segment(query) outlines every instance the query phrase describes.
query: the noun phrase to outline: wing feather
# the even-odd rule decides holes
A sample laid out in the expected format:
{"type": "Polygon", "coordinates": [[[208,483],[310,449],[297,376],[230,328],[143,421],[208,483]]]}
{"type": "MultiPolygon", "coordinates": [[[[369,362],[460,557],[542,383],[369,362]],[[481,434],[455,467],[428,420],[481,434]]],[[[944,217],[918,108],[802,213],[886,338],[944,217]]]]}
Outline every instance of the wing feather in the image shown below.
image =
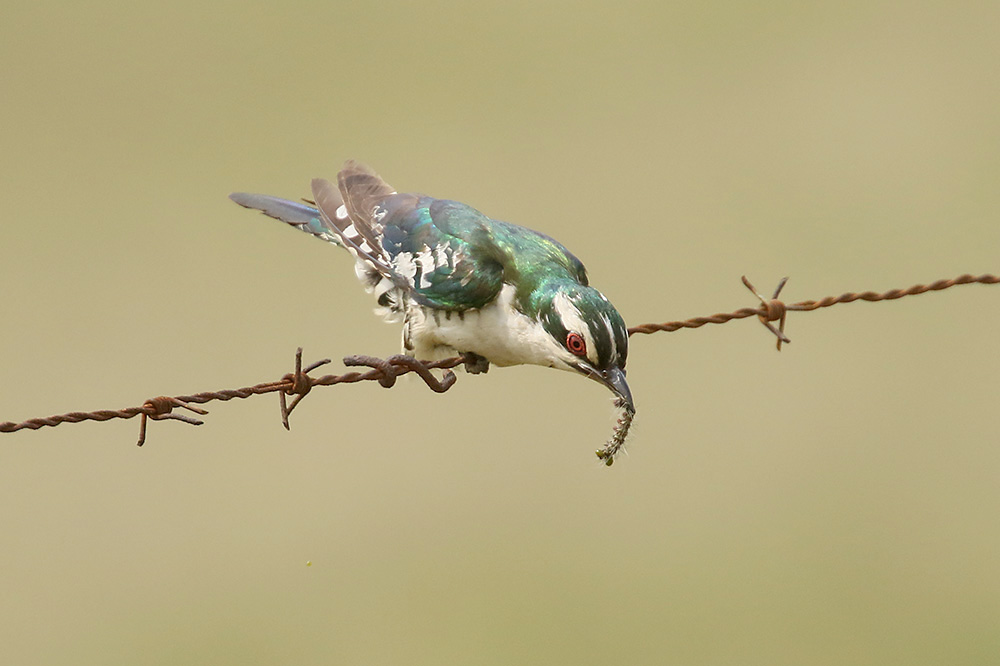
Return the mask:
{"type": "Polygon", "coordinates": [[[398,194],[370,168],[349,160],[338,175],[338,186],[322,178],[312,180],[313,206],[266,195],[235,193],[230,196],[239,205],[254,209],[348,249],[358,260],[358,274],[367,285],[376,286],[380,276],[389,283],[380,288],[383,296],[391,289],[421,305],[436,309],[459,311],[483,307],[494,299],[502,287],[505,271],[503,257],[498,255],[490,229],[495,222],[465,204],[412,194],[398,194]]]}
{"type": "Polygon", "coordinates": [[[377,218],[375,212],[386,199],[397,192],[373,170],[360,162],[348,160],[338,174],[338,185],[347,212],[360,234],[373,247],[380,245],[381,223],[377,218]]]}

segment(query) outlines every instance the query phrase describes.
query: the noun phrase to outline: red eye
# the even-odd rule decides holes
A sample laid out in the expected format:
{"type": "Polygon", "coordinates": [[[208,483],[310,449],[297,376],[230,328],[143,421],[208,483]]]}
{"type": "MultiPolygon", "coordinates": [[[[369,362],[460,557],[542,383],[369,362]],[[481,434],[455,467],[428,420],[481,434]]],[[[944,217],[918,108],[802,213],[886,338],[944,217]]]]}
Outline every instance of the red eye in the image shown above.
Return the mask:
{"type": "Polygon", "coordinates": [[[566,346],[574,355],[583,356],[586,354],[586,344],[583,338],[578,334],[573,332],[567,333],[566,346]]]}

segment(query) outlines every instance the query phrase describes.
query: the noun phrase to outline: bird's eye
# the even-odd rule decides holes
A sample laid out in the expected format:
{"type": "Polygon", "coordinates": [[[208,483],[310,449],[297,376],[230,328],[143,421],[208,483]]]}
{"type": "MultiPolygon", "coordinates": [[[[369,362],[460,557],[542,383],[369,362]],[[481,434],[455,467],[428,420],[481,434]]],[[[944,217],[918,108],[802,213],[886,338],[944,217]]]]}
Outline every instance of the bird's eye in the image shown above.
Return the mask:
{"type": "Polygon", "coordinates": [[[586,353],[586,344],[583,338],[577,333],[571,332],[567,334],[566,344],[567,349],[577,356],[584,356],[586,353]]]}

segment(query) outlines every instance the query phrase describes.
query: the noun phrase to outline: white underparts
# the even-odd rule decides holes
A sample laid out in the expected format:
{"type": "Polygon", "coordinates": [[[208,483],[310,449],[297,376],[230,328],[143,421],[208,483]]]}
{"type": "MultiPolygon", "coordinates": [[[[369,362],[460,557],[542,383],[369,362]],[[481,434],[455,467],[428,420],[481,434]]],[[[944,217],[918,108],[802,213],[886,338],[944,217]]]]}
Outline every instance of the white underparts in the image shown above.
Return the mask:
{"type": "MultiPolygon", "coordinates": [[[[499,366],[532,364],[572,371],[575,358],[544,329],[539,321],[522,313],[514,307],[515,286],[504,283],[497,298],[482,308],[454,311],[430,308],[413,300],[408,291],[381,273],[367,260],[359,258],[353,248],[347,247],[356,258],[355,272],[362,284],[377,300],[376,314],[391,323],[403,322],[403,353],[425,360],[445,358],[460,352],[472,352],[499,366]]],[[[431,286],[427,276],[437,268],[455,261],[454,249],[446,244],[442,247],[417,253],[401,253],[395,256],[393,271],[399,277],[422,288],[431,286]]],[[[344,234],[367,252],[367,245],[352,225],[348,225],[344,234]]],[[[569,304],[580,325],[579,331],[585,335],[589,350],[593,348],[590,333],[575,307],[569,304]]],[[[388,258],[379,252],[378,258],[388,264],[388,258]]],[[[472,275],[463,275],[463,285],[472,275]]]]}
{"type": "Polygon", "coordinates": [[[466,310],[460,313],[435,310],[412,303],[407,305],[405,329],[413,350],[407,352],[421,358],[434,358],[445,357],[456,352],[473,352],[500,366],[532,364],[570,369],[560,357],[559,349],[538,320],[528,317],[513,307],[514,286],[506,283],[495,300],[482,308],[466,310]]]}

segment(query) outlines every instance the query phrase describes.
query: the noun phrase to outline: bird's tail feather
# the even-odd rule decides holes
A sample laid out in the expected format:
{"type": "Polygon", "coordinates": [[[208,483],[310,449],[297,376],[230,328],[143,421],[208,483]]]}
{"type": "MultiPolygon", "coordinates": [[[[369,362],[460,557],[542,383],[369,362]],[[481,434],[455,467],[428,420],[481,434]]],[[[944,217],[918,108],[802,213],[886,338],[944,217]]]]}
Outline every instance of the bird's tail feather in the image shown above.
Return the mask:
{"type": "Polygon", "coordinates": [[[260,211],[268,216],[282,221],[294,227],[337,245],[342,245],[337,233],[328,228],[315,206],[266,195],[237,192],[229,195],[231,200],[243,207],[260,211]]]}

